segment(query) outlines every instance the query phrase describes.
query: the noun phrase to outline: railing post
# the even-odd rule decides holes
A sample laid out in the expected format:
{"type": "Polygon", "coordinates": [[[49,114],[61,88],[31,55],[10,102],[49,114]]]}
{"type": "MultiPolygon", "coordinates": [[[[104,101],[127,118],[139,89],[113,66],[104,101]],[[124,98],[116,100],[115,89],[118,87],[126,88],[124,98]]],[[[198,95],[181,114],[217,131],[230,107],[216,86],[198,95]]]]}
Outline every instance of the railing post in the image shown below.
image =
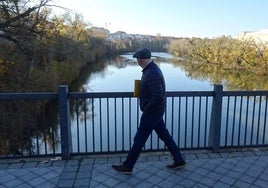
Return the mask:
{"type": "Polygon", "coordinates": [[[216,151],[220,149],[220,139],[221,125],[222,107],[223,88],[223,86],[221,85],[214,85],[214,95],[212,105],[211,118],[210,127],[209,140],[209,144],[212,148],[213,151],[216,151]]]}
{"type": "Polygon", "coordinates": [[[59,109],[60,121],[61,142],[61,151],[62,159],[65,160],[70,158],[70,154],[72,151],[72,142],[71,133],[70,116],[70,112],[68,96],[68,86],[64,85],[60,85],[58,88],[59,109]]]}

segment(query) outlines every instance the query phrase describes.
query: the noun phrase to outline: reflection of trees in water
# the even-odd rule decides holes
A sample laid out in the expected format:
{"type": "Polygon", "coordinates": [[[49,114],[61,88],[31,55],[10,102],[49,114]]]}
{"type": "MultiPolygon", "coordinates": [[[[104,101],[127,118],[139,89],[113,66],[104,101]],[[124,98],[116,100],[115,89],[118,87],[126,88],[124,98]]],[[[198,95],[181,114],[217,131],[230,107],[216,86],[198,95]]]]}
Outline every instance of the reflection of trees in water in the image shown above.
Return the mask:
{"type": "Polygon", "coordinates": [[[116,56],[114,57],[106,58],[102,59],[97,62],[90,64],[88,64],[81,69],[78,79],[74,81],[70,87],[69,86],[69,91],[74,92],[72,91],[79,92],[90,92],[91,90],[92,89],[87,87],[90,87],[85,83],[90,82],[90,81],[92,78],[92,74],[93,76],[96,72],[100,77],[105,77],[107,73],[105,71],[107,66],[109,65],[113,65],[118,68],[125,68],[125,67],[130,65],[133,66],[137,66],[137,63],[128,59],[124,58],[120,56],[116,56]]]}
{"type": "Polygon", "coordinates": [[[83,122],[87,120],[92,118],[93,105],[92,104],[92,99],[78,99],[74,100],[71,100],[70,103],[70,110],[71,118],[74,119],[76,118],[76,121],[83,122]]]}
{"type": "Polygon", "coordinates": [[[176,61],[178,62],[174,62],[174,66],[178,66],[183,68],[186,73],[188,77],[200,80],[210,80],[211,83],[216,84],[223,84],[226,89],[229,90],[268,90],[268,76],[262,76],[258,75],[246,70],[230,70],[224,69],[222,68],[218,65],[203,63],[199,63],[183,61],[176,61]]]}
{"type": "Polygon", "coordinates": [[[57,105],[52,101],[49,102],[45,101],[15,100],[17,101],[1,101],[0,106],[0,142],[1,140],[0,149],[0,155],[6,156],[9,155],[20,155],[27,154],[25,155],[40,154],[55,154],[56,147],[59,140],[57,133],[58,120],[57,105]]]}
{"type": "MultiPolygon", "coordinates": [[[[58,133],[59,128],[58,105],[55,101],[45,101],[19,100],[13,101],[1,101],[0,106],[0,156],[15,155],[20,155],[25,154],[29,155],[36,154],[55,154],[60,140],[58,133]]],[[[98,62],[86,65],[81,71],[78,79],[71,84],[70,91],[77,91],[84,92],[88,91],[83,86],[92,73],[99,72],[105,68],[109,62],[114,64],[117,61],[112,58],[108,61],[107,59],[99,60],[98,62]]],[[[74,101],[70,101],[71,113],[73,117],[75,113],[79,115],[80,122],[92,118],[92,100],[88,99],[81,99],[74,101]]]]}
{"type": "Polygon", "coordinates": [[[83,67],[80,71],[79,77],[73,82],[69,88],[70,91],[81,92],[86,92],[87,90],[87,88],[84,88],[84,84],[85,84],[93,73],[99,72],[103,70],[107,65],[106,63],[106,59],[102,60],[98,60],[100,61],[94,63],[90,63],[83,67]]]}

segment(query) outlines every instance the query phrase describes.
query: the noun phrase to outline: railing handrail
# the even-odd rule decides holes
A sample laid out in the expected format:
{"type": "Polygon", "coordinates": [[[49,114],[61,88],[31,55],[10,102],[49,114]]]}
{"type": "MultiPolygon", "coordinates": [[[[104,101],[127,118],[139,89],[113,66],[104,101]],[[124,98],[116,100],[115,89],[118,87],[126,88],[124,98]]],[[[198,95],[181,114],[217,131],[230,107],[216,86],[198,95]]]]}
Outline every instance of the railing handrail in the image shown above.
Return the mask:
{"type": "Polygon", "coordinates": [[[223,96],[266,96],[268,95],[268,91],[264,90],[257,90],[255,91],[223,91],[223,96]]]}
{"type": "MultiPolygon", "coordinates": [[[[30,92],[26,92],[24,93],[0,93],[0,100],[19,100],[23,99],[26,100],[47,99],[57,99],[58,97],[58,92],[35,92],[37,93],[30,92]]],[[[72,99],[76,99],[83,98],[81,99],[95,97],[93,98],[120,97],[133,97],[133,92],[68,92],[68,97],[72,99]]],[[[180,97],[193,96],[212,96],[214,95],[214,91],[167,91],[166,94],[167,97],[182,96],[180,97]]],[[[268,92],[267,90],[258,90],[254,91],[223,91],[223,96],[257,96],[261,95],[266,96],[268,92]]]]}

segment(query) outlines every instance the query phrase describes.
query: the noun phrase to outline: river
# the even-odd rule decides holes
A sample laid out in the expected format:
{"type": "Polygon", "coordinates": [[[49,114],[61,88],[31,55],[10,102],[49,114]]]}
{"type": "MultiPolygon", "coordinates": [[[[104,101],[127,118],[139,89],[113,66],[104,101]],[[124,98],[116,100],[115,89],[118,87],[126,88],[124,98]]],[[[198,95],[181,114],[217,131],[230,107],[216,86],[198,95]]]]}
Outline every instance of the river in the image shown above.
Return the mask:
{"type": "MultiPolygon", "coordinates": [[[[83,88],[88,92],[94,91],[95,92],[126,92],[133,91],[133,85],[135,79],[140,79],[142,74],[142,69],[137,65],[136,59],[132,58],[132,53],[122,55],[118,58],[107,60],[103,69],[93,73],[87,78],[86,83],[83,84],[83,88]]],[[[152,52],[152,59],[158,64],[162,71],[164,75],[166,82],[166,91],[177,91],[210,90],[214,89],[212,83],[208,80],[199,80],[190,78],[185,71],[181,67],[176,65],[174,62],[179,62],[181,59],[173,56],[167,53],[156,53],[152,52]]]]}

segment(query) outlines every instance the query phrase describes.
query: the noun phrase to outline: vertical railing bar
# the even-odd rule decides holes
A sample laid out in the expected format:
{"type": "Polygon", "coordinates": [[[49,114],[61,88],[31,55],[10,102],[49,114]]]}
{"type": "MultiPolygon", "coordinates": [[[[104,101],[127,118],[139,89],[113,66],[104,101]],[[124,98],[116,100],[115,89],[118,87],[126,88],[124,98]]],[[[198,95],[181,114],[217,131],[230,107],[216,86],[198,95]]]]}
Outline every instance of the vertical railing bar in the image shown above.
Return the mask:
{"type": "MultiPolygon", "coordinates": [[[[136,102],[137,109],[136,114],[137,112],[137,119],[136,128],[138,131],[139,123],[139,98],[137,98],[137,104],[136,102]]],[[[146,146],[142,147],[145,148],[145,147],[146,146]]]]}
{"type": "Polygon", "coordinates": [[[75,100],[75,104],[76,116],[76,122],[77,126],[76,124],[77,134],[77,145],[78,153],[80,153],[80,138],[79,140],[80,136],[79,130],[80,132],[79,127],[79,108],[78,110],[79,104],[79,100],[77,100],[79,99],[75,100]]]}
{"type": "Polygon", "coordinates": [[[171,103],[172,101],[171,108],[171,136],[174,137],[174,97],[171,97],[171,103]]]}
{"type": "Polygon", "coordinates": [[[44,136],[43,134],[44,139],[45,149],[45,153],[46,155],[48,151],[47,148],[47,137],[46,139],[47,130],[46,121],[44,109],[45,110],[44,104],[43,106],[42,104],[41,111],[42,117],[41,115],[42,119],[42,124],[44,131],[44,136]]]}
{"type": "Polygon", "coordinates": [[[187,118],[188,120],[187,116],[188,118],[188,96],[186,96],[185,111],[185,140],[184,147],[186,148],[187,143],[186,145],[187,141],[187,127],[188,123],[187,118]]]}
{"type": "Polygon", "coordinates": [[[210,113],[211,118],[209,134],[209,143],[212,148],[213,151],[216,151],[220,149],[221,143],[221,133],[222,115],[222,110],[223,92],[223,86],[221,85],[214,85],[214,90],[212,103],[211,114],[210,113]]]}
{"type": "Polygon", "coordinates": [[[171,135],[173,138],[174,134],[174,97],[172,97],[172,114],[171,121],[172,119],[171,124],[171,135]]]}
{"type": "Polygon", "coordinates": [[[254,96],[254,98],[253,102],[254,100],[253,104],[253,108],[252,119],[252,123],[251,128],[252,126],[251,134],[251,138],[250,145],[252,145],[253,139],[254,128],[255,114],[255,110],[256,100],[256,96],[254,96]]]}
{"type": "Polygon", "coordinates": [[[177,141],[178,145],[180,145],[180,141],[181,133],[180,135],[181,125],[181,97],[178,97],[178,101],[179,99],[178,104],[178,143],[177,141]]]}
{"type": "Polygon", "coordinates": [[[258,145],[259,141],[259,137],[260,123],[260,119],[261,113],[260,115],[262,103],[262,96],[259,96],[259,108],[258,113],[257,128],[257,132],[256,141],[256,145],[258,145]]]}
{"type": "MultiPolygon", "coordinates": [[[[88,144],[87,129],[87,122],[86,124],[87,118],[87,105],[85,104],[87,104],[86,100],[88,99],[84,99],[83,102],[83,108],[84,118],[84,122],[85,138],[85,151],[88,152],[88,144]]],[[[92,114],[92,120],[94,123],[94,117],[92,114]]],[[[93,143],[94,143],[94,131],[93,132],[93,143]]],[[[92,126],[93,128],[94,129],[94,125],[92,126]]],[[[93,144],[93,148],[94,148],[94,144],[93,144]]],[[[92,111],[93,113],[93,110],[92,111]]]]}
{"type": "MultiPolygon", "coordinates": [[[[7,132],[7,139],[9,135],[8,131],[9,133],[10,131],[9,132],[10,128],[12,131],[12,126],[13,128],[11,120],[12,121],[11,118],[12,120],[12,116],[11,103],[11,101],[10,101],[7,108],[8,108],[9,112],[8,113],[7,126],[6,130],[7,130],[6,134],[7,132]]],[[[12,152],[13,147],[12,149],[11,146],[13,145],[9,146],[7,144],[7,152],[12,152]]],[[[12,143],[13,137],[12,139],[11,137],[11,145],[12,143]]]]}
{"type": "Polygon", "coordinates": [[[42,112],[40,113],[42,113],[41,118],[42,116],[42,122],[44,123],[42,123],[44,130],[44,135],[45,149],[45,154],[47,155],[48,154],[47,143],[47,136],[46,138],[47,132],[47,128],[46,124],[47,120],[46,122],[45,110],[45,107],[42,103],[42,109],[41,107],[42,112]]]}
{"type": "Polygon", "coordinates": [[[36,110],[35,111],[35,123],[34,124],[36,132],[36,136],[37,150],[37,155],[40,155],[39,148],[39,143],[38,132],[37,121],[38,123],[37,118],[37,114],[38,110],[37,109],[37,105],[35,105],[36,110]]]}
{"type": "Polygon", "coordinates": [[[246,115],[245,128],[244,143],[244,145],[248,145],[246,144],[247,142],[247,135],[248,123],[248,119],[249,105],[249,96],[247,96],[246,112],[246,115]]]}
{"type": "MultiPolygon", "coordinates": [[[[13,117],[12,113],[12,109],[11,100],[9,103],[9,117],[8,115],[9,119],[8,122],[9,126],[7,127],[10,127],[10,130],[13,130],[13,125],[12,121],[13,117]]],[[[14,133],[14,131],[9,131],[10,133],[11,140],[10,144],[11,142],[11,147],[13,148],[9,149],[11,153],[12,152],[14,155],[15,151],[14,141],[15,143],[14,138],[17,136],[13,135],[11,137],[11,133],[14,133]]]]}
{"type": "Polygon", "coordinates": [[[16,136],[10,134],[10,135],[9,134],[8,132],[13,132],[8,130],[13,130],[12,117],[11,105],[11,101],[9,101],[9,110],[8,121],[8,125],[10,126],[7,126],[7,139],[9,135],[10,137],[11,135],[12,137],[10,142],[11,144],[12,145],[8,147],[13,147],[9,149],[10,148],[7,148],[9,151],[14,153],[14,145],[13,141],[14,143],[14,137],[16,136]]]}
{"type": "MultiPolygon", "coordinates": [[[[52,131],[51,129],[52,133],[52,138],[53,152],[54,156],[56,154],[56,150],[55,146],[56,148],[55,139],[55,132],[56,132],[54,123],[51,124],[52,128],[52,131]]],[[[52,102],[51,100],[49,103],[49,106],[50,110],[49,111],[50,113],[54,111],[51,110],[53,109],[52,102]]]]}
{"type": "Polygon", "coordinates": [[[194,111],[195,109],[194,105],[195,101],[195,97],[193,95],[192,100],[192,117],[191,132],[191,148],[193,148],[194,136],[194,123],[195,115],[194,111]]]}
{"type": "MultiPolygon", "coordinates": [[[[91,100],[92,110],[92,138],[93,152],[95,152],[95,116],[94,118],[95,115],[94,110],[95,112],[94,103],[94,99],[92,96],[91,100]]],[[[86,142],[87,144],[87,141],[86,142]]]]}
{"type": "MultiPolygon", "coordinates": [[[[139,109],[140,105],[139,107],[139,98],[137,98],[137,131],[139,127],[139,115],[140,117],[139,109]]],[[[145,144],[143,148],[144,150],[145,148],[145,144]]]]}
{"type": "Polygon", "coordinates": [[[198,119],[198,127],[196,128],[198,128],[197,132],[198,136],[197,140],[198,144],[197,142],[198,148],[200,148],[200,144],[201,140],[200,141],[201,137],[201,133],[200,129],[201,125],[201,109],[202,105],[201,104],[202,100],[202,96],[199,96],[199,104],[198,119]]]}
{"type": "Polygon", "coordinates": [[[116,124],[117,120],[116,117],[117,107],[116,102],[116,98],[114,98],[115,105],[114,106],[114,115],[115,115],[114,119],[115,123],[114,121],[115,125],[115,151],[117,151],[117,122],[116,124]]]}
{"type": "Polygon", "coordinates": [[[239,123],[238,138],[238,146],[240,146],[241,132],[241,122],[242,114],[242,110],[243,104],[242,106],[243,102],[243,98],[241,95],[240,100],[240,106],[239,119],[239,123]]]}
{"type": "MultiPolygon", "coordinates": [[[[166,128],[167,126],[167,107],[165,108],[164,117],[164,121],[166,128]]],[[[164,147],[166,150],[167,147],[165,143],[164,147]]],[[[166,99],[166,106],[167,104],[167,97],[166,99]]],[[[160,146],[160,145],[159,144],[159,146],[160,146]]]]}
{"type": "MultiPolygon", "coordinates": [[[[165,111],[163,117],[164,115],[163,119],[164,117],[164,121],[166,128],[167,126],[167,116],[168,112],[167,109],[168,101],[166,96],[166,106],[165,111]]],[[[166,143],[164,146],[164,149],[167,149],[166,143]]],[[[171,130],[168,131],[171,132],[171,130]]],[[[160,148],[160,143],[159,146],[160,148]]],[[[172,120],[171,119],[171,121],[172,121],[172,120]]],[[[151,133],[151,135],[152,135],[152,134],[151,133]]]]}
{"type": "Polygon", "coordinates": [[[228,124],[229,120],[229,110],[230,102],[230,98],[228,95],[227,100],[227,107],[226,111],[227,109],[226,120],[226,126],[225,141],[225,146],[229,145],[228,144],[227,142],[228,138],[228,134],[229,122],[228,124]]]}
{"type": "Polygon", "coordinates": [[[110,130],[109,115],[109,98],[108,97],[106,98],[107,104],[107,140],[108,148],[108,152],[110,152],[110,130]]]}
{"type": "Polygon", "coordinates": [[[125,130],[124,129],[124,118],[125,120],[124,115],[124,98],[123,97],[121,98],[122,104],[122,150],[124,151],[125,150],[124,145],[125,145],[124,141],[125,137],[124,139],[124,134],[125,130]]]}
{"type": "Polygon", "coordinates": [[[232,132],[231,145],[232,146],[234,146],[234,139],[235,125],[236,110],[237,96],[235,96],[234,99],[235,100],[234,103],[233,118],[232,132]]]}
{"type": "Polygon", "coordinates": [[[99,137],[100,141],[100,150],[102,153],[103,149],[103,144],[102,139],[103,141],[102,134],[102,109],[101,105],[102,107],[102,102],[101,98],[98,98],[99,102],[99,112],[100,116],[99,114],[100,122],[100,139],[99,137]]]}
{"type": "Polygon", "coordinates": [[[132,141],[131,136],[132,136],[131,131],[131,127],[132,117],[131,119],[132,115],[131,117],[132,111],[131,112],[132,101],[130,96],[129,99],[129,150],[131,147],[131,139],[132,141]]]}
{"type": "MultiPolygon", "coordinates": [[[[27,110],[27,125],[28,129],[27,133],[28,131],[29,146],[28,147],[29,155],[32,156],[32,145],[31,134],[31,130],[30,117],[29,110],[27,110]]],[[[28,109],[30,109],[30,105],[31,104],[27,103],[28,109]]]]}
{"type": "Polygon", "coordinates": [[[71,131],[70,112],[70,106],[69,97],[68,86],[64,85],[60,85],[58,88],[58,99],[59,105],[58,107],[60,118],[59,117],[60,122],[61,142],[61,155],[63,160],[69,159],[72,151],[72,136],[71,131]]]}
{"type": "Polygon", "coordinates": [[[207,131],[208,123],[208,98],[210,97],[206,96],[206,106],[205,110],[206,108],[205,113],[205,131],[204,142],[204,146],[207,147],[208,145],[207,131]]]}
{"type": "Polygon", "coordinates": [[[265,104],[265,108],[263,109],[265,109],[264,120],[264,124],[263,139],[262,143],[264,146],[265,140],[266,126],[267,114],[268,108],[267,110],[268,102],[268,97],[267,99],[268,96],[266,96],[265,99],[266,100],[265,104]]]}
{"type": "Polygon", "coordinates": [[[22,146],[23,142],[23,135],[22,126],[22,122],[21,117],[22,119],[21,114],[21,104],[20,100],[17,100],[18,112],[18,120],[19,134],[19,140],[20,140],[19,142],[20,148],[17,148],[21,150],[20,152],[23,153],[23,144],[22,146]]]}

